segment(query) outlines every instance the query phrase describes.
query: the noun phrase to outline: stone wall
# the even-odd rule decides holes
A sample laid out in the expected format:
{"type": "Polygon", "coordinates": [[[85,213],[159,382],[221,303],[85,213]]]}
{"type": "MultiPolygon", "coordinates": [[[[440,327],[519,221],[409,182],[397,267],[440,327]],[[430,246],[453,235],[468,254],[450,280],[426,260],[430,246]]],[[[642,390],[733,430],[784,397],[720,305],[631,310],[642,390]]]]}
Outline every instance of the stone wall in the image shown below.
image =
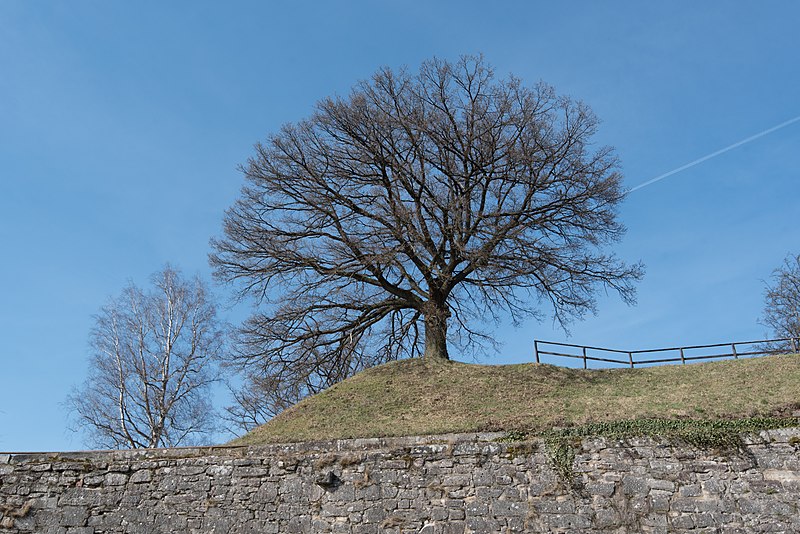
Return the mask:
{"type": "Polygon", "coordinates": [[[574,445],[576,454],[571,471],[559,474],[546,445],[539,442],[497,443],[497,434],[358,440],[246,448],[199,448],[160,450],[37,454],[0,454],[0,532],[71,534],[127,533],[132,534],[173,533],[384,532],[460,533],[465,532],[800,532],[800,429],[767,432],[747,440],[748,446],[739,452],[714,452],[657,440],[637,439],[623,443],[594,438],[574,445]]]}

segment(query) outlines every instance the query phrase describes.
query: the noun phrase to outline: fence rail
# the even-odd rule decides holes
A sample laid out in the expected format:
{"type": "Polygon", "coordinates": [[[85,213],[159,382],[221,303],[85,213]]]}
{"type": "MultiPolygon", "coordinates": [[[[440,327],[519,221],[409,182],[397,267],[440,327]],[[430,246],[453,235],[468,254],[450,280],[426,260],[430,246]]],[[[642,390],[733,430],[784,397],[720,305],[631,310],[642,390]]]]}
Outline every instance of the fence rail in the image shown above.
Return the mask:
{"type": "Polygon", "coordinates": [[[534,340],[534,349],[536,362],[541,364],[541,356],[554,356],[582,360],[584,369],[588,368],[589,362],[604,362],[624,365],[633,368],[638,365],[644,365],[670,363],[685,363],[701,360],[734,358],[758,356],[792,352],[797,353],[800,346],[800,337],[749,341],[640,350],[622,350],[538,340],[534,340]],[[672,352],[673,357],[658,357],[672,352]],[[723,348],[731,352],[718,353],[723,348]],[[551,347],[559,348],[546,350],[551,347]],[[555,352],[560,350],[565,352],[555,352]]]}

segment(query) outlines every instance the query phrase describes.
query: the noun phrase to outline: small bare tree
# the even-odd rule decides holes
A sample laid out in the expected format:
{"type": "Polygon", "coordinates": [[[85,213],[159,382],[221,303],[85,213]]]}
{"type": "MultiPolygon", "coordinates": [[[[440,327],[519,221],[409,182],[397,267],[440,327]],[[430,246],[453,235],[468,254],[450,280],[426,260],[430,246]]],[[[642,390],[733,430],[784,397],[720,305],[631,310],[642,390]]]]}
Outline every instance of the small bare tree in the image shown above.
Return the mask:
{"type": "Polygon", "coordinates": [[[146,292],[131,283],[120,295],[101,308],[90,336],[92,355],[89,377],[67,400],[80,426],[86,429],[92,445],[111,448],[145,448],[197,443],[214,428],[213,411],[210,400],[209,386],[217,380],[216,365],[221,358],[224,345],[224,332],[216,319],[216,309],[201,279],[183,280],[179,272],[168,266],[152,277],[152,290],[146,292]]]}
{"type": "Polygon", "coordinates": [[[768,348],[777,352],[796,352],[800,347],[800,255],[790,255],[786,257],[782,266],[774,270],[771,277],[772,283],[766,283],[765,296],[765,308],[760,322],[771,329],[773,338],[788,339],[788,341],[771,343],[768,348]]]}
{"type": "Polygon", "coordinates": [[[612,148],[592,148],[591,143],[598,121],[586,105],[558,95],[544,83],[527,89],[515,77],[499,80],[482,58],[465,57],[456,63],[435,60],[424,63],[418,74],[384,69],[355,87],[349,97],[324,99],[309,120],[287,125],[261,145],[243,170],[247,183],[238,202],[226,213],[223,238],[212,241],[211,261],[220,280],[240,283],[241,295],[256,294],[265,306],[243,326],[234,361],[249,373],[251,385],[272,387],[278,409],[367,367],[404,356],[448,359],[448,340],[464,351],[492,338],[480,327],[509,315],[513,321],[541,314],[531,301],[546,301],[561,324],[594,310],[596,289],[613,288],[627,303],[634,299],[633,283],[642,275],[641,265],[626,265],[605,251],[605,246],[619,240],[624,230],[616,218],[616,208],[624,195],[612,148]]]}

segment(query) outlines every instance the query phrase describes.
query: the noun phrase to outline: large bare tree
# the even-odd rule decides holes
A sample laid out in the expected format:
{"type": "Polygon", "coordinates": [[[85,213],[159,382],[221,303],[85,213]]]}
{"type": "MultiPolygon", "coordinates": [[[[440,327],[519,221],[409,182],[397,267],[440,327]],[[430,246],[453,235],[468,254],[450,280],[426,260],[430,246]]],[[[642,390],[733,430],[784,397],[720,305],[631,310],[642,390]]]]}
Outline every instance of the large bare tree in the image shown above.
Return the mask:
{"type": "Polygon", "coordinates": [[[786,339],[787,341],[771,343],[768,348],[780,352],[796,352],[800,346],[800,254],[796,255],[788,255],[784,260],[783,265],[773,271],[771,279],[772,283],[766,283],[765,294],[765,308],[760,322],[772,330],[772,337],[786,339]]]}
{"type": "Polygon", "coordinates": [[[224,347],[224,331],[218,323],[215,306],[200,278],[184,280],[178,271],[168,266],[152,276],[152,290],[144,291],[132,283],[117,297],[101,308],[90,336],[92,355],[88,380],[68,398],[68,406],[73,410],[79,426],[85,428],[92,445],[113,448],[144,448],[199,443],[215,427],[209,387],[217,379],[216,368],[224,347]]]}
{"type": "Polygon", "coordinates": [[[220,280],[238,283],[243,295],[256,294],[263,304],[242,329],[235,360],[255,378],[278,390],[279,408],[344,378],[367,366],[405,356],[448,359],[448,340],[464,351],[492,337],[479,326],[508,316],[514,321],[533,315],[542,317],[539,304],[546,302],[555,319],[563,324],[594,310],[597,288],[612,288],[628,303],[634,299],[633,283],[641,276],[641,265],[625,265],[605,249],[624,232],[615,212],[624,195],[613,149],[591,145],[598,121],[586,104],[558,95],[544,82],[529,88],[513,77],[499,79],[481,57],[465,57],[454,63],[434,59],[423,64],[418,73],[380,69],[371,79],[357,84],[349,96],[322,100],[308,119],[286,126],[257,146],[255,155],[243,169],[247,181],[240,198],[225,216],[223,237],[212,241],[211,261],[220,280]]]}

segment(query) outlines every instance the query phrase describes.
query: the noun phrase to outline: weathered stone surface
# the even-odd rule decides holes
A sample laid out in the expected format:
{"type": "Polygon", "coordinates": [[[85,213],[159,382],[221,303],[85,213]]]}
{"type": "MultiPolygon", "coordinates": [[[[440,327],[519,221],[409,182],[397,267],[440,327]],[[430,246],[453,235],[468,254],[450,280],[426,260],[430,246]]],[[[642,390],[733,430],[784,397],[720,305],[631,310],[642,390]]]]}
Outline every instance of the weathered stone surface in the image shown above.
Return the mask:
{"type": "Polygon", "coordinates": [[[497,434],[351,440],[244,448],[228,447],[41,454],[0,454],[0,532],[61,534],[272,533],[286,532],[387,533],[423,532],[430,534],[516,532],[654,533],[711,532],[734,534],[749,532],[800,532],[800,453],[791,438],[800,436],[800,428],[763,433],[760,439],[748,438],[746,450],[722,454],[667,442],[642,438],[626,442],[587,438],[576,451],[572,480],[561,480],[541,444],[496,443],[497,434]],[[315,483],[328,472],[336,474],[337,483],[324,488],[315,483]]]}

